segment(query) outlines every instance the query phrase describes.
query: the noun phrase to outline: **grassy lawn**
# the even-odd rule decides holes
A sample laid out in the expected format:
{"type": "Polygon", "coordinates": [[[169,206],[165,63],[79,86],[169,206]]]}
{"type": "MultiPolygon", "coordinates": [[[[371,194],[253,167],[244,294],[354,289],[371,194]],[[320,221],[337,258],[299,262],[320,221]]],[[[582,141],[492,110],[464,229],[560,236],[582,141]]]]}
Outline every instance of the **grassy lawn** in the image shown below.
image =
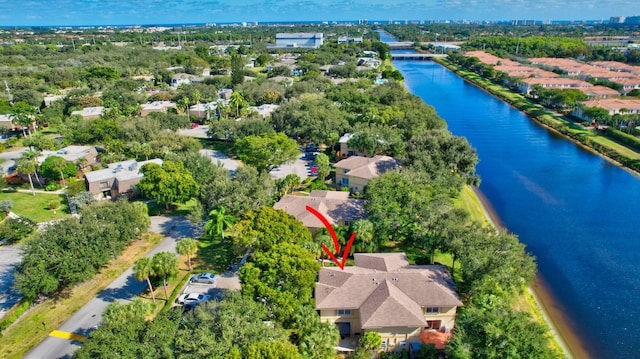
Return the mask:
{"type": "Polygon", "coordinates": [[[56,219],[66,218],[70,216],[70,211],[64,195],[38,193],[34,196],[30,193],[8,192],[2,191],[0,194],[0,200],[11,199],[13,203],[12,213],[13,212],[22,217],[26,217],[37,222],[44,222],[56,219]],[[55,211],[47,208],[49,203],[54,201],[59,204],[59,208],[55,211]]]}
{"type": "Polygon", "coordinates": [[[459,208],[466,210],[469,214],[471,220],[484,226],[487,226],[491,224],[486,216],[480,201],[476,195],[473,191],[470,186],[466,185],[461,192],[460,196],[454,200],[454,205],[459,208]]]}
{"type": "Polygon", "coordinates": [[[238,263],[242,256],[235,253],[231,239],[227,239],[224,243],[220,238],[212,239],[203,237],[198,240],[199,251],[196,258],[192,259],[192,264],[196,267],[203,270],[208,270],[219,273],[224,271],[230,263],[238,263]]]}
{"type": "Polygon", "coordinates": [[[0,358],[20,358],[36,345],[46,338],[49,333],[57,328],[73,314],[88,302],[135,262],[139,258],[149,252],[164,237],[160,235],[146,233],[141,239],[134,242],[115,260],[111,262],[94,277],[89,281],[79,285],[56,298],[48,299],[39,305],[33,308],[16,324],[6,332],[0,340],[0,358]]]}
{"type": "Polygon", "coordinates": [[[201,144],[203,148],[208,149],[214,150],[225,154],[231,156],[233,147],[234,146],[234,142],[219,141],[215,141],[211,139],[200,138],[198,139],[201,144]]]}
{"type": "Polygon", "coordinates": [[[149,201],[145,203],[147,206],[149,215],[158,215],[160,214],[168,216],[186,216],[190,211],[197,203],[197,199],[192,199],[183,204],[178,203],[170,205],[170,209],[167,211],[164,204],[160,204],[156,201],[149,201]]]}

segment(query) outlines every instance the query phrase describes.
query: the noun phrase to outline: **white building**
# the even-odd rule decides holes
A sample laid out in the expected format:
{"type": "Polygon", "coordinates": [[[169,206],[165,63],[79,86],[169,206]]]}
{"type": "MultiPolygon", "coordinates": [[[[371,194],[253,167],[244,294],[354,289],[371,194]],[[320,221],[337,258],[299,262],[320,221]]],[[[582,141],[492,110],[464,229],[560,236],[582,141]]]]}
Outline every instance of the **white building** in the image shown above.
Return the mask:
{"type": "Polygon", "coordinates": [[[276,33],[276,48],[318,48],[323,45],[323,33],[276,33]]]}

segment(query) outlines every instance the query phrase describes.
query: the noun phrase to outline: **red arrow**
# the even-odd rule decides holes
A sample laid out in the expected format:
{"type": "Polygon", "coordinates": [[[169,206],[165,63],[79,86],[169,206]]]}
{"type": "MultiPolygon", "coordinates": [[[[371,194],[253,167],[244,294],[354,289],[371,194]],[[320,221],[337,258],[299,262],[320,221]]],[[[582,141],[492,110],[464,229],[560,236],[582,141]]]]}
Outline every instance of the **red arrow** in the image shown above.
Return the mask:
{"type": "MultiPolygon", "coordinates": [[[[345,263],[351,247],[357,233],[353,232],[346,246],[345,250],[342,254],[342,260],[340,261],[335,257],[333,253],[322,243],[322,248],[332,261],[339,267],[344,270],[345,263]]],[[[334,230],[331,225],[325,217],[319,212],[310,206],[306,206],[306,210],[316,216],[323,224],[327,229],[329,233],[333,240],[336,251],[334,252],[340,252],[340,245],[337,237],[334,230]]]]}

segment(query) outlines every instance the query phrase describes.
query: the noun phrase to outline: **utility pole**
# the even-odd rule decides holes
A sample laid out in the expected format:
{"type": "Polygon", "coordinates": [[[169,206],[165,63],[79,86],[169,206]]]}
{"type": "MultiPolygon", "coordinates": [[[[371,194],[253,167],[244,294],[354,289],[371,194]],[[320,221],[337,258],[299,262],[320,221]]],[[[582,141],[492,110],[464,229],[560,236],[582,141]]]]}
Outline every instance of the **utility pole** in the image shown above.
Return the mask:
{"type": "Polygon", "coordinates": [[[4,80],[5,88],[7,92],[9,99],[11,105],[13,105],[13,101],[12,103],[13,98],[10,92],[10,89],[6,80],[4,80]]]}

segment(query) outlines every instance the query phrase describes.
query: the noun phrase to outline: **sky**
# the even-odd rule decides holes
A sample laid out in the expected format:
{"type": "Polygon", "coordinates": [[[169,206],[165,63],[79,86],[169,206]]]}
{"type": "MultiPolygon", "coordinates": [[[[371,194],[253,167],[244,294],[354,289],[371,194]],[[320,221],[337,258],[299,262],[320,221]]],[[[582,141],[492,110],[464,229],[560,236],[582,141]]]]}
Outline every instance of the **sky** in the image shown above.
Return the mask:
{"type": "Polygon", "coordinates": [[[365,19],[386,21],[423,20],[511,20],[515,19],[554,20],[607,20],[612,16],[629,16],[640,15],[640,6],[637,0],[320,0],[125,0],[0,0],[0,26],[30,26],[127,25],[251,22],[316,21],[339,21],[365,19]]]}

